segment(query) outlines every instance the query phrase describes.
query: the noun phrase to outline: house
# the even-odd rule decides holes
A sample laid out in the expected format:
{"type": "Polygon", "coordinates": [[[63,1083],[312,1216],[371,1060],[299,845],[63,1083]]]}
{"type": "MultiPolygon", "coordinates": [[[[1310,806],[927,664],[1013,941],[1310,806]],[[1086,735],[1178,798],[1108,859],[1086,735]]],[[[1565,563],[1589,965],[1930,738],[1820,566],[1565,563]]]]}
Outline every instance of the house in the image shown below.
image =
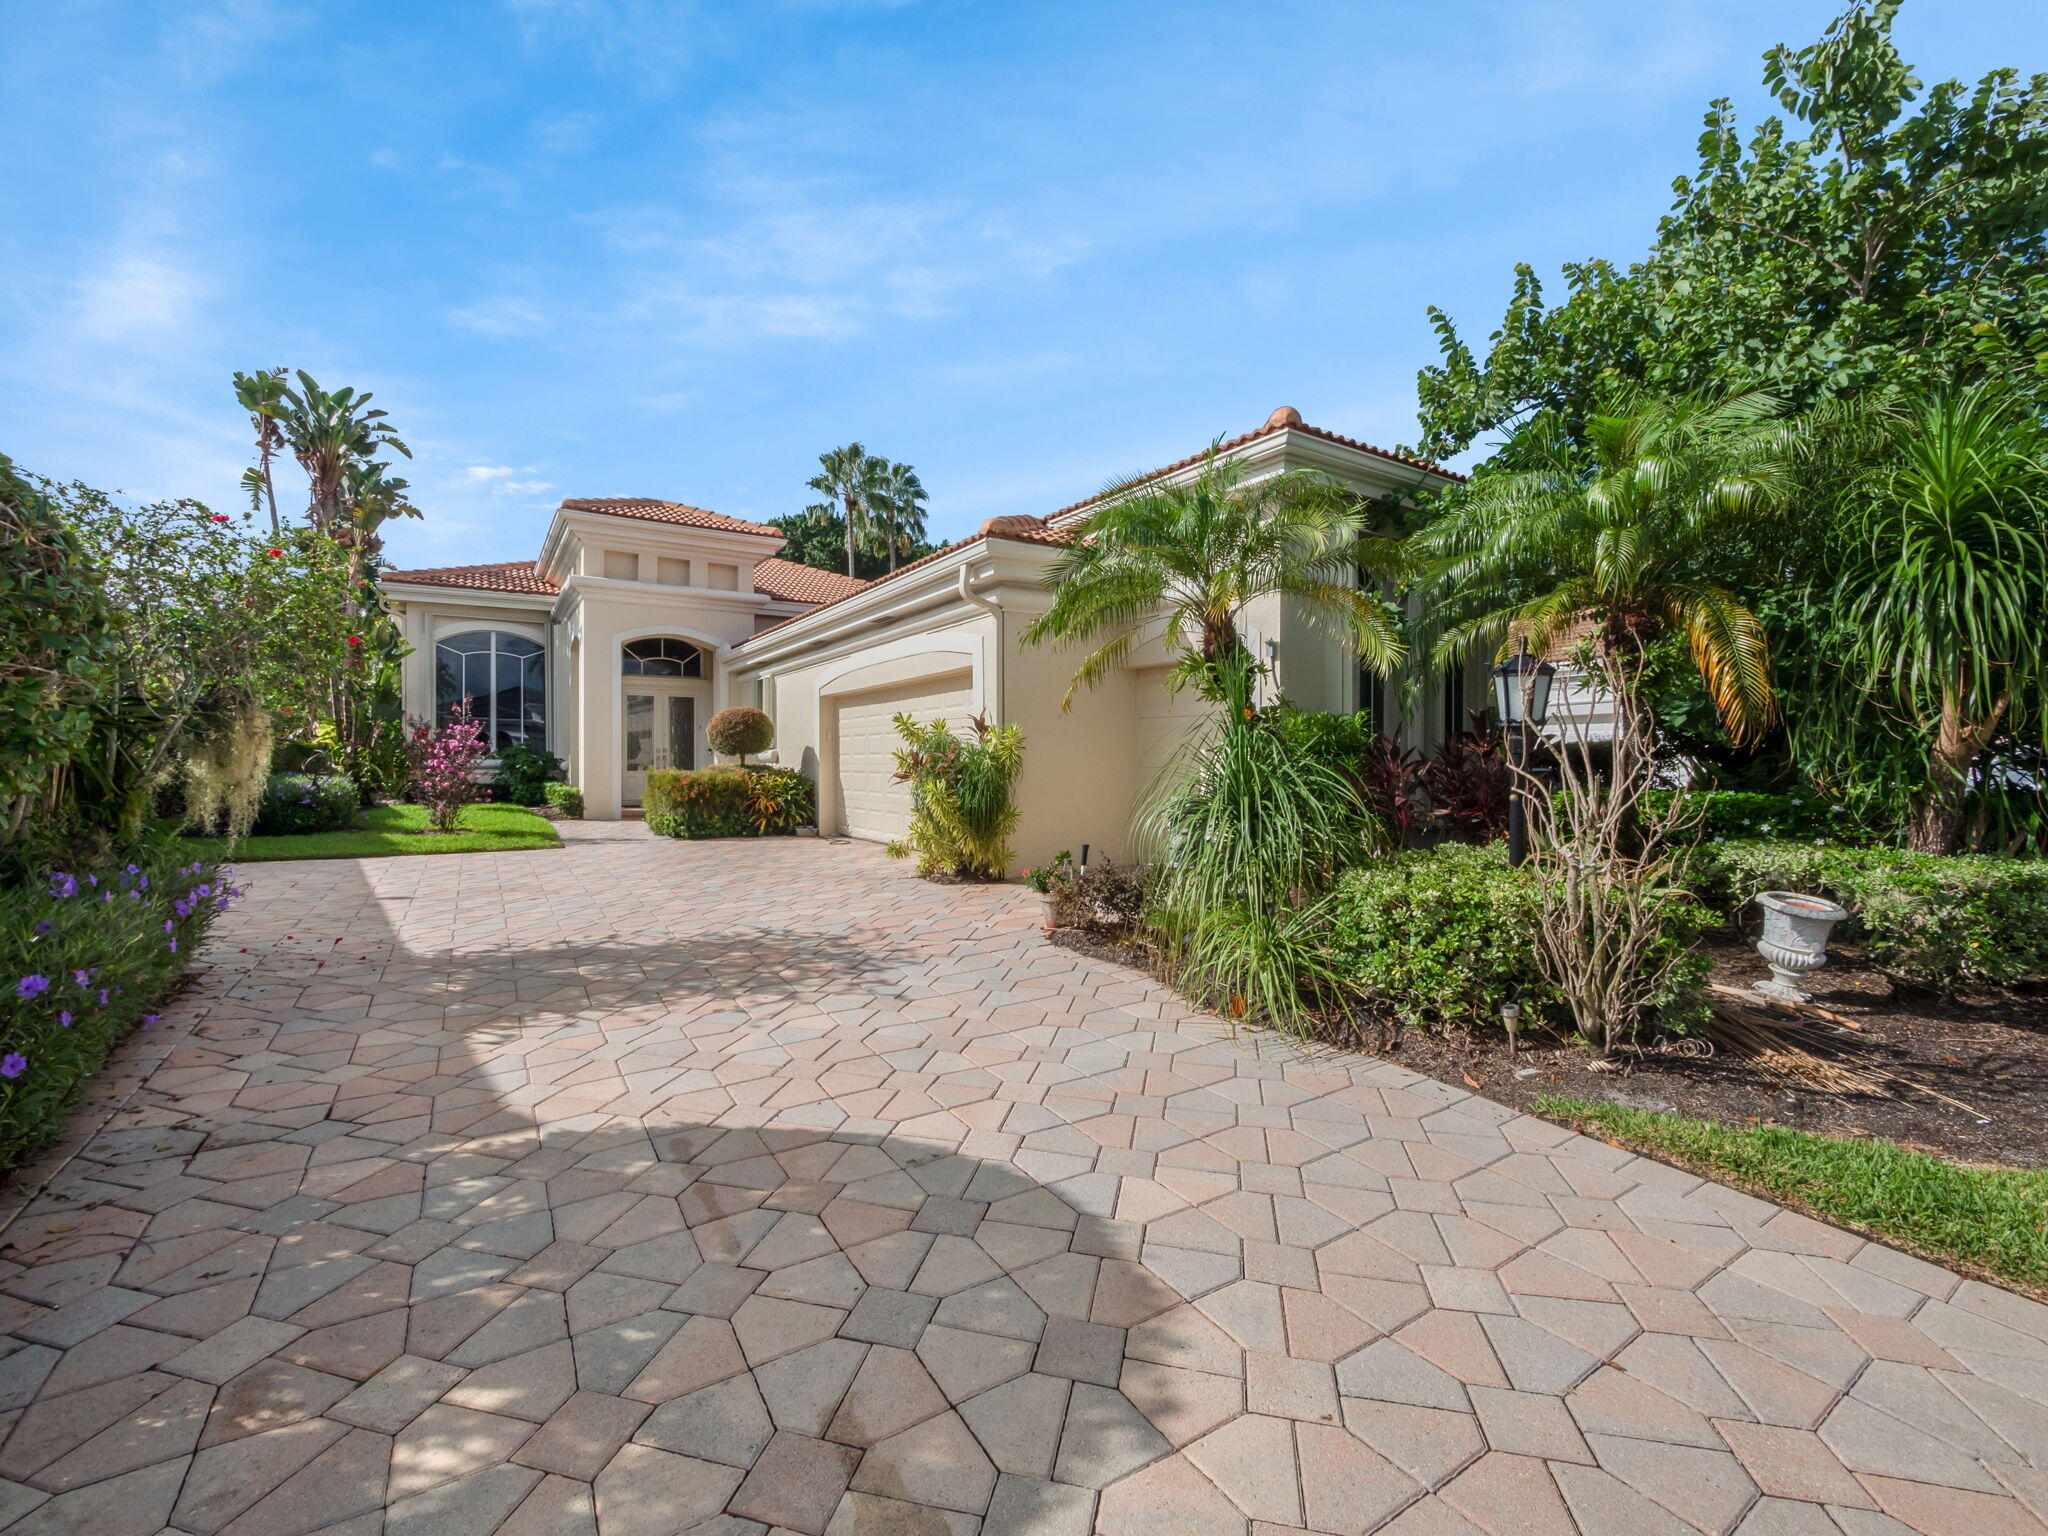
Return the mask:
{"type": "MultiPolygon", "coordinates": [[[[1061,708],[1078,652],[1019,645],[1021,632],[1049,600],[1043,575],[1099,497],[1048,514],[992,517],[974,534],[870,583],[783,561],[778,530],[676,502],[621,498],[562,501],[536,561],[386,573],[381,584],[411,646],[402,682],[406,714],[425,718],[469,697],[499,745],[524,740],[562,755],[591,818],[612,819],[638,803],[649,767],[709,765],[703,727],[712,712],[731,704],[755,704],[776,720],[776,758],[816,780],[822,830],[877,841],[902,836],[910,810],[907,788],[894,782],[895,714],[1018,724],[1026,735],[1015,851],[1028,863],[1085,843],[1116,855],[1128,852],[1130,812],[1205,709],[1192,694],[1168,689],[1169,657],[1155,634],[1134,650],[1122,672],[1061,708]]],[[[1484,701],[1476,667],[1430,681],[1413,713],[1337,644],[1277,599],[1246,615],[1247,643],[1272,668],[1272,685],[1306,708],[1373,711],[1414,745],[1425,747],[1463,725],[1466,700],[1484,701]]],[[[1370,497],[1403,497],[1456,478],[1435,467],[1308,425],[1284,407],[1258,428],[1218,446],[1256,477],[1289,469],[1316,470],[1370,497]]],[[[1164,484],[1199,473],[1199,453],[1144,477],[1164,484]]]]}

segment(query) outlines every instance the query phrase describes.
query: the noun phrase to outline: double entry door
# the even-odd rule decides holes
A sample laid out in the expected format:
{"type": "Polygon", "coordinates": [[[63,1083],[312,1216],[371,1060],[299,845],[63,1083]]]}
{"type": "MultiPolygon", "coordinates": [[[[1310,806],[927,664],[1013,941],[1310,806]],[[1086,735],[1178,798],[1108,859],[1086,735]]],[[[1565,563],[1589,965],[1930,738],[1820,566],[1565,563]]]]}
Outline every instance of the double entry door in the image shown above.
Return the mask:
{"type": "Polygon", "coordinates": [[[624,726],[622,803],[632,807],[642,804],[647,771],[658,768],[695,768],[699,761],[699,721],[706,693],[705,685],[635,678],[626,680],[623,690],[624,726]]]}

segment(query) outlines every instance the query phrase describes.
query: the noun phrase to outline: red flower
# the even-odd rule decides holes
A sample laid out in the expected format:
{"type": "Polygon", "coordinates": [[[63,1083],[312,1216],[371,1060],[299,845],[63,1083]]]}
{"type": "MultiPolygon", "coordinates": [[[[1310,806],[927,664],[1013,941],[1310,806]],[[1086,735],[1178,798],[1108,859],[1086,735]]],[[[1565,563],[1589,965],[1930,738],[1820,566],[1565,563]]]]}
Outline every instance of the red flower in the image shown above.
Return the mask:
{"type": "Polygon", "coordinates": [[[362,642],[360,636],[356,635],[352,635],[347,638],[347,643],[352,647],[360,646],[362,642]]]}
{"type": "Polygon", "coordinates": [[[224,523],[230,520],[228,516],[224,514],[210,514],[210,521],[217,523],[224,523]]]}
{"type": "Polygon", "coordinates": [[[269,548],[266,552],[269,557],[276,558],[281,558],[283,551],[278,548],[269,548]]]}

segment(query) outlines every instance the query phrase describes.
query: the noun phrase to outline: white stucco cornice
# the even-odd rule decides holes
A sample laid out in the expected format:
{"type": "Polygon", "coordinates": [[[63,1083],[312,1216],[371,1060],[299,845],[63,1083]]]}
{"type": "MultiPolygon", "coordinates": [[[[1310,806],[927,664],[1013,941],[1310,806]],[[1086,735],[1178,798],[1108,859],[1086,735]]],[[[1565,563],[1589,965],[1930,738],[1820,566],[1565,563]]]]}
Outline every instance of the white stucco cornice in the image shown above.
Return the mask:
{"type": "Polygon", "coordinates": [[[677,587],[573,572],[562,580],[562,596],[576,595],[582,601],[608,596],[648,601],[683,601],[711,606],[761,610],[774,601],[764,594],[748,590],[737,591],[697,586],[677,587]]]}
{"type": "Polygon", "coordinates": [[[531,609],[544,614],[553,608],[558,600],[554,594],[494,591],[434,584],[415,584],[379,581],[378,589],[390,602],[449,608],[531,609]]]}
{"type": "Polygon", "coordinates": [[[541,576],[560,581],[565,578],[570,553],[577,541],[599,545],[633,544],[688,558],[712,558],[733,563],[750,573],[756,564],[777,554],[786,542],[778,535],[751,534],[664,522],[653,519],[557,508],[535,565],[541,576]]]}

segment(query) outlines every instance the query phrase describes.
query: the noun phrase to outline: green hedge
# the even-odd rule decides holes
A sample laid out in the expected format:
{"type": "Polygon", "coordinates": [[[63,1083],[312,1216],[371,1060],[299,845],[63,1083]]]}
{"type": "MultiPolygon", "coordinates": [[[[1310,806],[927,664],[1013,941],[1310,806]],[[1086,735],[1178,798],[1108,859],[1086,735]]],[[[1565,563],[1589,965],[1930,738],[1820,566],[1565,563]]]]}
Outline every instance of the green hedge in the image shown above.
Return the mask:
{"type": "Polygon", "coordinates": [[[271,774],[259,803],[253,831],[260,836],[293,835],[348,830],[358,824],[360,800],[355,780],[345,775],[316,776],[299,773],[271,774]]]}
{"type": "MultiPolygon", "coordinates": [[[[1444,1029],[1497,1024],[1501,1003],[1517,1001],[1530,1022],[1571,1023],[1561,994],[1541,969],[1533,941],[1540,923],[1541,899],[1534,868],[1511,869],[1502,843],[1482,845],[1446,844],[1433,849],[1403,853],[1345,874],[1329,901],[1329,944],[1338,974],[1369,1006],[1417,1027],[1444,1029]]],[[[1694,1014],[1710,962],[1694,946],[1710,914],[1687,894],[1673,890],[1664,902],[1664,952],[1686,951],[1657,1006],[1659,1026],[1681,1030],[1694,1014]]]]}
{"type": "Polygon", "coordinates": [[[796,771],[762,765],[728,766],[694,770],[653,770],[648,773],[642,804],[648,828],[660,835],[688,839],[786,834],[815,821],[815,792],[810,780],[796,771]]]}
{"type": "Polygon", "coordinates": [[[1432,850],[1408,852],[1347,872],[1330,899],[1330,947],[1339,973],[1370,1005],[1417,1027],[1449,1028],[1497,1023],[1500,1004],[1517,1000],[1529,1016],[1557,1016],[1562,1010],[1562,997],[1540,971],[1531,940],[1538,923],[1539,895],[1532,875],[1508,867],[1502,846],[1448,844],[1432,850]]]}
{"type": "MultiPolygon", "coordinates": [[[[1731,840],[1825,837],[1831,842],[1862,842],[1867,835],[1847,808],[1807,791],[1776,793],[1722,790],[1686,791],[1687,804],[1699,815],[1701,836],[1731,840]]],[[[1660,809],[1671,800],[1671,791],[1656,791],[1645,798],[1649,804],[1660,809]]]]}
{"type": "Polygon", "coordinates": [[[582,819],[584,812],[583,793],[579,787],[567,783],[550,781],[543,786],[543,794],[547,803],[560,811],[567,819],[582,819]]]}
{"type": "Polygon", "coordinates": [[[134,1027],[153,1023],[162,1000],[174,989],[217,915],[237,895],[223,866],[194,858],[178,841],[163,837],[102,868],[52,868],[34,885],[0,890],[0,1170],[23,1161],[55,1134],[81,1086],[134,1027]]]}
{"type": "Polygon", "coordinates": [[[1940,856],[1893,849],[1854,849],[1778,841],[1736,841],[1704,845],[1697,859],[1696,876],[1699,889],[1731,916],[1738,916],[1757,892],[1778,889],[1825,896],[1842,904],[1853,914],[1838,936],[1863,944],[1873,963],[1902,979],[1947,990],[1966,984],[2009,984],[2048,976],[2048,863],[1983,855],[1940,856]]]}

